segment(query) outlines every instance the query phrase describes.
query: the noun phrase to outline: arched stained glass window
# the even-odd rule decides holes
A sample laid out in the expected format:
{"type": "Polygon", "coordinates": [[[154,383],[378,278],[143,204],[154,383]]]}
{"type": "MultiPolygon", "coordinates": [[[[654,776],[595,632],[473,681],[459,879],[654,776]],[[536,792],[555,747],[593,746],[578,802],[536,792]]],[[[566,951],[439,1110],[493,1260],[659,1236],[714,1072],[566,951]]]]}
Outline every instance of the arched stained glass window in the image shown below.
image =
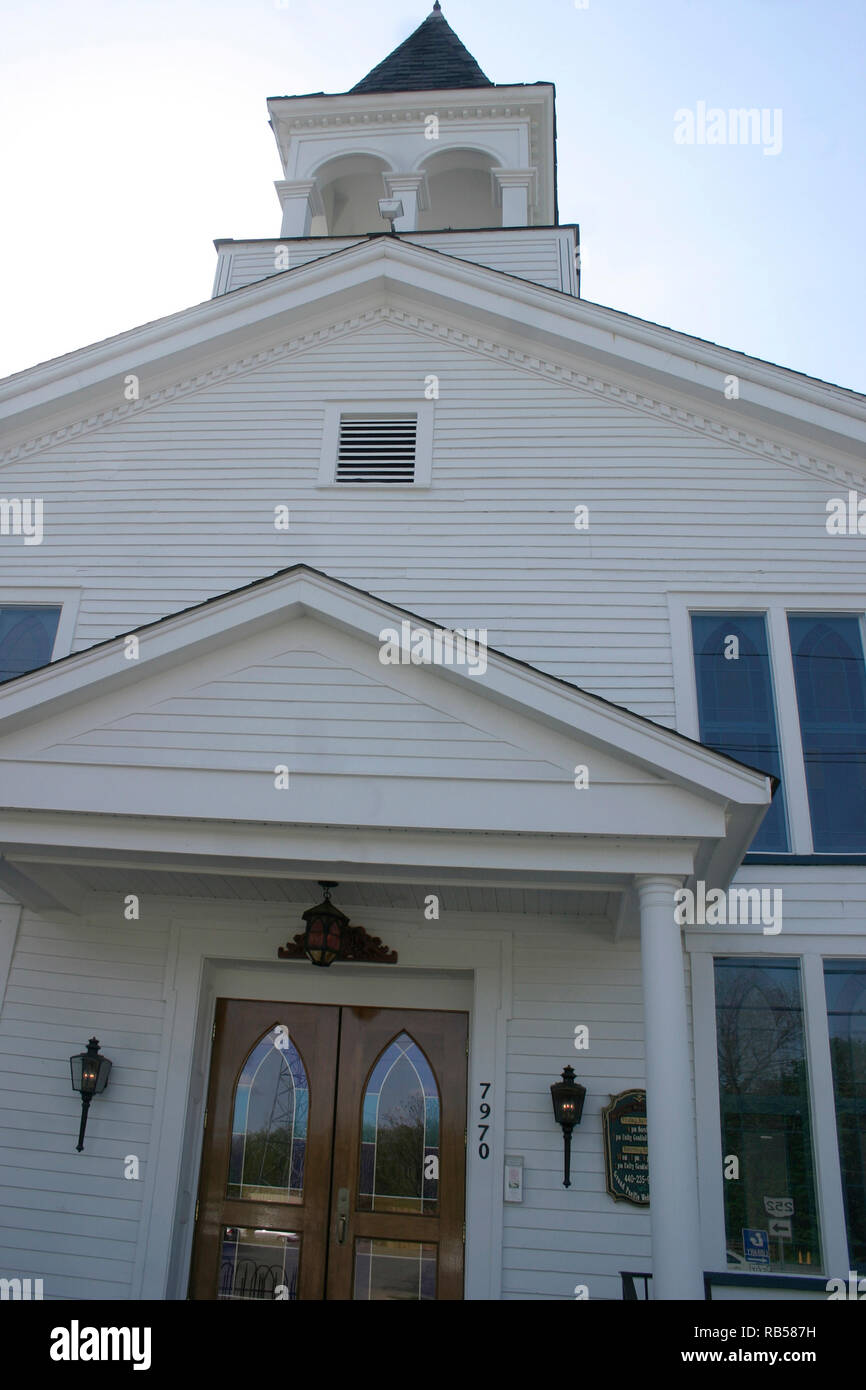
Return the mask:
{"type": "Polygon", "coordinates": [[[358,1209],[372,1211],[436,1214],[438,1208],[440,1100],[436,1079],[424,1053],[405,1031],[386,1047],[373,1067],[363,1098],[361,1158],[358,1209]]]}
{"type": "Polygon", "coordinates": [[[307,1076],[303,1062],[284,1025],[278,1025],[256,1044],[244,1063],[235,1091],[229,1173],[226,1194],[228,1198],[293,1203],[302,1203],[309,1097],[307,1076]]]}

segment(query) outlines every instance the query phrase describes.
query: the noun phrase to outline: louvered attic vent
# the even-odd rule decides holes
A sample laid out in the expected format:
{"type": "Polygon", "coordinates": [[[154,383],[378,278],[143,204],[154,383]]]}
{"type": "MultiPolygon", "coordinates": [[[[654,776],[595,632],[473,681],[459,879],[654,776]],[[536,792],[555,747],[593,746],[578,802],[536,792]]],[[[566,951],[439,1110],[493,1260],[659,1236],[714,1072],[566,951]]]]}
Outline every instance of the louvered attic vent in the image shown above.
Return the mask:
{"type": "Polygon", "coordinates": [[[415,480],[418,414],[347,414],[340,415],[336,476],[336,482],[411,483],[415,480]]]}

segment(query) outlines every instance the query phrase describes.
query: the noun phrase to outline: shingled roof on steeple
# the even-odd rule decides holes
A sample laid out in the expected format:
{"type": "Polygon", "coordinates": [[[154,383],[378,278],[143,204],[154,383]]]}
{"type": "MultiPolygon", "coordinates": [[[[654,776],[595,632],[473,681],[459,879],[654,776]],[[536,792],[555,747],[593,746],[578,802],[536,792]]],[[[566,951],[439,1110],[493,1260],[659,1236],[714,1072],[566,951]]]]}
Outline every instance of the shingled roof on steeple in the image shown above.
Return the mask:
{"type": "Polygon", "coordinates": [[[494,86],[442,15],[440,3],[436,0],[433,10],[415,32],[350,90],[354,93],[375,93],[494,86]]]}

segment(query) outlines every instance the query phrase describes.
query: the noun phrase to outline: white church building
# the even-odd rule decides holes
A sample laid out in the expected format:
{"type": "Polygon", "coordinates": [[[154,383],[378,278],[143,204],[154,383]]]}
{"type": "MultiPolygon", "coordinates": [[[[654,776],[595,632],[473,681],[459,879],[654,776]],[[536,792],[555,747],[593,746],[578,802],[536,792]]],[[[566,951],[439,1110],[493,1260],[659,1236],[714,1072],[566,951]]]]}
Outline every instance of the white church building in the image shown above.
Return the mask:
{"type": "Polygon", "coordinates": [[[577,227],[558,218],[553,84],[491,82],[436,6],[414,33],[348,93],[274,97],[267,104],[281,162],[279,237],[219,241],[212,299],[4,379],[0,400],[0,1277],[52,1299],[553,1300],[819,1298],[866,1264],[866,398],[850,391],[589,302],[580,296],[577,227]],[[112,1071],[73,1061],[92,1040],[112,1071]]]}

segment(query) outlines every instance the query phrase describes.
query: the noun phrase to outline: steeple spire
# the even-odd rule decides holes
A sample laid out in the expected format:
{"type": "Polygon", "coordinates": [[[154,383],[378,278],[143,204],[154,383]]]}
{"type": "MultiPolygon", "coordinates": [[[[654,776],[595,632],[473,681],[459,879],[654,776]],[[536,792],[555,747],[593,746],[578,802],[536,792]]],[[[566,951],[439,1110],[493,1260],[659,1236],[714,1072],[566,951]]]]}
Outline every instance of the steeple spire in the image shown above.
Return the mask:
{"type": "Polygon", "coordinates": [[[435,0],[432,11],[414,33],[372,70],[352,89],[352,93],[372,93],[484,87],[493,85],[444,18],[439,0],[435,0]]]}

